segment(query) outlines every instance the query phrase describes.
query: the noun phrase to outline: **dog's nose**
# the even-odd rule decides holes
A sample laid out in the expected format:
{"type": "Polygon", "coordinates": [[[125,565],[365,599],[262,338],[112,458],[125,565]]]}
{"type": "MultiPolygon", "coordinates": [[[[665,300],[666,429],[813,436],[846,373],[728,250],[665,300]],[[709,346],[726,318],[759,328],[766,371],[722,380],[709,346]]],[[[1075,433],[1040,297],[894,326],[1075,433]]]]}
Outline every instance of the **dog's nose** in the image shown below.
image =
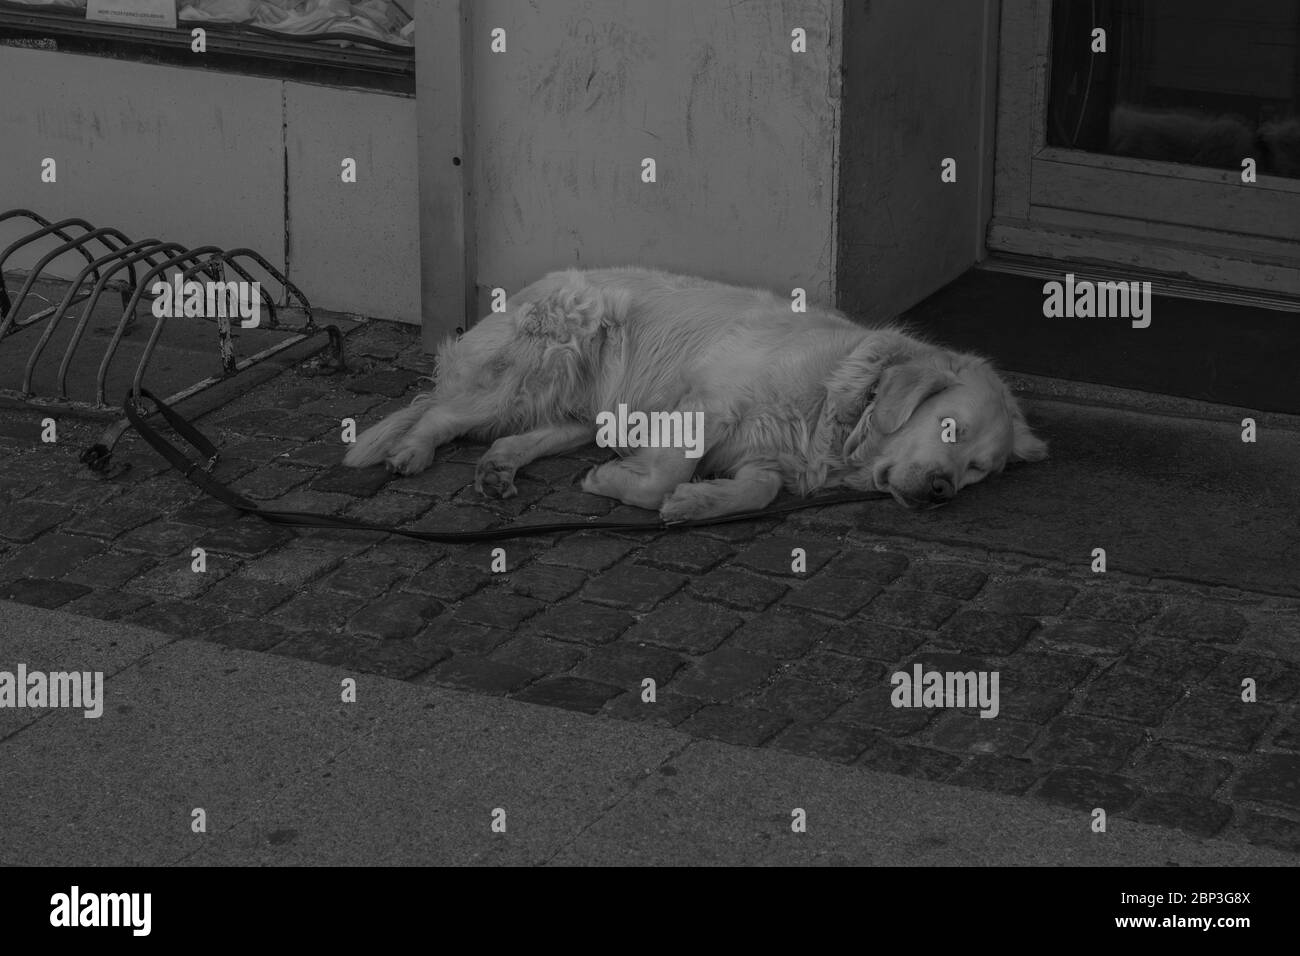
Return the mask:
{"type": "Polygon", "coordinates": [[[955,496],[955,489],[953,484],[946,476],[937,476],[932,479],[930,490],[930,498],[931,502],[940,503],[949,501],[955,496]]]}

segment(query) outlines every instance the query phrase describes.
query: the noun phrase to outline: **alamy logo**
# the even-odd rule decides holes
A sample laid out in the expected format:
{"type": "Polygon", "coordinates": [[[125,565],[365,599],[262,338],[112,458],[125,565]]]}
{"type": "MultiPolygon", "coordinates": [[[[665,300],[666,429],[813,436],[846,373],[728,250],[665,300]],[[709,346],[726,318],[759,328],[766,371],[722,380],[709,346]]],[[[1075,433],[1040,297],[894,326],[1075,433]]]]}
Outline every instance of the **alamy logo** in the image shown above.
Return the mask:
{"type": "Polygon", "coordinates": [[[51,898],[50,924],[55,927],[131,927],[135,936],[149,936],[151,929],[151,893],[81,893],[78,886],[73,885],[68,893],[56,893],[51,898]]]}
{"type": "Polygon", "coordinates": [[[615,448],[669,447],[686,449],[685,458],[698,460],[703,454],[704,433],[703,412],[629,412],[627,404],[621,403],[617,406],[617,412],[601,411],[596,416],[597,431],[596,442],[600,447],[615,448]]]}
{"type": "Polygon", "coordinates": [[[925,671],[921,664],[916,663],[911,674],[904,671],[895,672],[890,680],[894,687],[890,702],[897,708],[980,707],[980,718],[995,718],[999,711],[999,672],[957,672],[925,671]]]}
{"type": "Polygon", "coordinates": [[[1069,317],[1092,318],[1120,317],[1132,319],[1131,325],[1135,328],[1147,328],[1151,322],[1152,293],[1150,281],[1106,281],[1076,280],[1074,273],[1067,273],[1064,283],[1052,280],[1043,285],[1044,300],[1043,315],[1049,318],[1069,317]]]}
{"type": "Polygon", "coordinates": [[[0,671],[0,708],[34,708],[59,707],[83,709],[85,718],[99,718],[103,711],[103,672],[54,672],[28,671],[25,664],[19,664],[16,672],[0,671]]]}
{"type": "Polygon", "coordinates": [[[152,313],[157,318],[169,317],[173,318],[188,317],[212,318],[219,317],[241,317],[241,328],[256,328],[260,322],[260,282],[231,282],[183,280],[178,273],[171,284],[159,280],[150,289],[153,296],[152,313]]]}

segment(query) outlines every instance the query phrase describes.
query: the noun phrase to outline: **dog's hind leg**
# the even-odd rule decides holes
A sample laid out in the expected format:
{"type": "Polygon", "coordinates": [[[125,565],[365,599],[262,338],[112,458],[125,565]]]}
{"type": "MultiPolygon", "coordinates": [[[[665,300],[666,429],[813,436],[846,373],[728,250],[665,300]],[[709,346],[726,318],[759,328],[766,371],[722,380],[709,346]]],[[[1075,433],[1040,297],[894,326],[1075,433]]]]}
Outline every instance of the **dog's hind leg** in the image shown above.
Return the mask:
{"type": "MultiPolygon", "coordinates": [[[[393,472],[416,474],[431,465],[436,447],[467,432],[481,438],[514,433],[525,436],[582,416],[590,403],[587,369],[618,335],[607,335],[607,328],[618,324],[627,311],[627,296],[603,293],[577,273],[552,275],[530,288],[510,312],[491,315],[457,339],[448,339],[439,349],[435,391],[364,432],[344,460],[356,467],[386,461],[393,472]]],[[[502,450],[503,465],[523,449],[519,463],[547,452],[545,445],[528,454],[526,442],[517,449],[506,445],[502,450]]]]}
{"type": "Polygon", "coordinates": [[[732,478],[680,484],[663,501],[659,509],[661,518],[666,522],[689,521],[760,509],[770,504],[780,492],[782,481],[779,471],[767,465],[750,464],[741,466],[732,478]]]}
{"type": "Polygon", "coordinates": [[[517,469],[538,458],[579,448],[591,441],[594,433],[593,425],[570,422],[536,429],[520,434],[501,438],[494,442],[476,466],[475,486],[478,491],[490,497],[509,498],[516,494],[513,478],[517,469]]]}

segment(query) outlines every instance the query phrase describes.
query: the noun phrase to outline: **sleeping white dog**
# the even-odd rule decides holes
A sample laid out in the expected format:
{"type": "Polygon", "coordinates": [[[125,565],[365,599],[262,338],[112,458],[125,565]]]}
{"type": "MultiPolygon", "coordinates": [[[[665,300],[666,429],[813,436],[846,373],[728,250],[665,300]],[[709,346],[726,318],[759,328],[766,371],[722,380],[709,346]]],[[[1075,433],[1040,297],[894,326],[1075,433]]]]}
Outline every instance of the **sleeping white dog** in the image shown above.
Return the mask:
{"type": "Polygon", "coordinates": [[[963,488],[1001,470],[1008,461],[1044,459],[1047,445],[1032,434],[1013,396],[985,359],[930,345],[896,328],[863,328],[833,310],[811,307],[804,313],[769,292],[637,268],[554,272],[511,297],[504,312],[494,313],[438,350],[434,389],[362,433],[345,457],[346,464],[361,467],[386,462],[392,471],[410,475],[430,467],[437,447],[460,436],[493,442],[476,467],[476,486],[484,495],[511,497],[515,470],[540,457],[586,446],[596,437],[598,416],[625,406],[633,411],[702,413],[703,456],[680,447],[618,448],[621,457],[593,468],[582,481],[584,491],[657,511],[665,521],[684,521],[764,508],[784,489],[802,495],[838,487],[886,491],[909,509],[942,504],[963,488]]]}

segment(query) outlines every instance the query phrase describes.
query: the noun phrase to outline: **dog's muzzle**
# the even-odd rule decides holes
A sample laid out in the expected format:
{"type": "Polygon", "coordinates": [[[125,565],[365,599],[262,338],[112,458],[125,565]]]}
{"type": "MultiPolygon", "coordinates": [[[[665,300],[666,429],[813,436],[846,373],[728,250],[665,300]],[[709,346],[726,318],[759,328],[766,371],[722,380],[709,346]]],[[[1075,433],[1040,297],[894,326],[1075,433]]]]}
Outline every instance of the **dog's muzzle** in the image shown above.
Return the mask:
{"type": "Polygon", "coordinates": [[[889,483],[889,467],[883,467],[872,476],[877,490],[889,493],[897,502],[910,510],[918,510],[942,506],[952,500],[957,492],[956,485],[949,476],[937,473],[930,476],[923,485],[924,491],[920,494],[909,494],[889,483]]]}

